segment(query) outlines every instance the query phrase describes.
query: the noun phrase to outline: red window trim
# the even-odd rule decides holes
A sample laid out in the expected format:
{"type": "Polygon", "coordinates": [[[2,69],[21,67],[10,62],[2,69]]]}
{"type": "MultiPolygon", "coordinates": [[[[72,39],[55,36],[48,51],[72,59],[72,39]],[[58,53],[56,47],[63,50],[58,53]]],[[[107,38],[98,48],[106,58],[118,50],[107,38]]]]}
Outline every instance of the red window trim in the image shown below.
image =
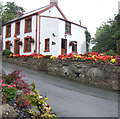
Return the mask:
{"type": "Polygon", "coordinates": [[[27,33],[32,32],[32,17],[29,17],[25,19],[25,29],[24,33],[27,33]],[[31,27],[30,31],[27,31],[27,20],[28,20],[31,19],[31,27]]]}
{"type": "MultiPolygon", "coordinates": [[[[73,53],[77,53],[77,44],[75,44],[76,48],[76,52],[74,51],[71,52],[73,53]]],[[[73,47],[73,46],[72,45],[72,47],[73,47]]]]}
{"type": "Polygon", "coordinates": [[[65,32],[65,34],[71,35],[73,34],[69,33],[65,32]]]}
{"type": "Polygon", "coordinates": [[[72,35],[71,32],[71,22],[65,21],[65,26],[66,28],[66,23],[69,23],[70,25],[70,33],[67,33],[65,28],[65,33],[71,35],[72,35]]]}
{"type": "Polygon", "coordinates": [[[50,39],[48,38],[46,39],[45,40],[45,48],[44,52],[50,52],[50,39]],[[49,40],[49,49],[46,48],[46,41],[49,40]]]}
{"type": "Polygon", "coordinates": [[[6,25],[6,38],[11,37],[11,24],[7,24],[9,25],[6,25]],[[10,35],[8,37],[8,26],[10,26],[10,35]]]}
{"type": "Polygon", "coordinates": [[[24,37],[24,53],[31,52],[31,42],[30,45],[30,50],[28,51],[26,51],[26,44],[25,40],[28,39],[32,38],[30,37],[32,36],[26,36],[28,37],[24,37]]]}
{"type": "Polygon", "coordinates": [[[17,35],[17,23],[20,23],[20,22],[21,21],[17,21],[15,24],[15,36],[20,34],[20,24],[19,25],[19,33],[17,35]]]}
{"type": "MultiPolygon", "coordinates": [[[[7,43],[12,42],[10,41],[9,40],[5,42],[5,49],[7,49],[7,43]]],[[[9,48],[9,50],[10,50],[10,49],[9,48]]]]}

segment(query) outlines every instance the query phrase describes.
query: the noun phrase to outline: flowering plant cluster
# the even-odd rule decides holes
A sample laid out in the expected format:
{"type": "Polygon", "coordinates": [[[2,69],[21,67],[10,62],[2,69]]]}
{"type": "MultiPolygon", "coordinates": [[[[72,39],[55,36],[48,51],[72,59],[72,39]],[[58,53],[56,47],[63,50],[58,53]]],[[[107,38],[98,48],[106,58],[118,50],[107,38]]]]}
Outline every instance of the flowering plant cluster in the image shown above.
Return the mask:
{"type": "Polygon", "coordinates": [[[39,118],[36,116],[43,117],[57,117],[51,112],[51,108],[45,101],[49,98],[46,98],[40,99],[39,91],[35,90],[35,83],[28,85],[29,84],[25,82],[27,81],[21,78],[25,76],[20,75],[20,71],[15,71],[11,73],[2,77],[4,79],[0,79],[0,83],[2,83],[2,103],[7,103],[11,105],[14,109],[19,117],[23,118],[27,117],[31,119],[35,119],[39,118]],[[37,112],[32,111],[31,107],[33,106],[36,106],[38,111],[40,111],[39,115],[37,112]],[[20,91],[24,94],[17,95],[18,91],[20,91]],[[32,89],[29,87],[33,86],[33,88],[32,89]],[[37,114],[37,116],[34,115],[37,114]]]}
{"type": "MultiPolygon", "coordinates": [[[[120,65],[120,56],[117,55],[117,54],[114,56],[107,55],[104,53],[100,54],[97,52],[91,52],[93,53],[89,52],[84,54],[75,55],[71,53],[62,55],[58,55],[58,57],[54,56],[51,56],[50,59],[63,59],[61,60],[68,59],[75,60],[86,61],[99,62],[106,63],[110,63],[120,65]]],[[[11,53],[10,57],[16,57],[14,58],[21,57],[19,58],[24,57],[39,58],[44,58],[47,56],[35,53],[28,55],[12,55],[11,53]]]]}
{"type": "Polygon", "coordinates": [[[77,55],[73,55],[72,53],[61,55],[58,56],[57,59],[70,59],[74,60],[87,61],[98,62],[109,63],[116,64],[120,65],[120,58],[118,55],[117,57],[117,53],[115,56],[105,55],[105,53],[100,54],[96,52],[91,52],[93,53],[90,52],[88,53],[77,55]]]}
{"type": "Polygon", "coordinates": [[[40,98],[39,92],[40,91],[36,90],[35,83],[34,82],[29,86],[32,87],[31,91],[32,93],[28,95],[27,96],[30,102],[30,104],[31,104],[36,108],[38,112],[32,111],[34,110],[29,109],[29,113],[33,116],[30,116],[34,119],[38,119],[41,118],[41,117],[46,119],[47,118],[51,118],[49,119],[56,118],[56,114],[52,112],[51,111],[52,108],[50,107],[51,106],[44,101],[48,100],[48,98],[40,98]]]}

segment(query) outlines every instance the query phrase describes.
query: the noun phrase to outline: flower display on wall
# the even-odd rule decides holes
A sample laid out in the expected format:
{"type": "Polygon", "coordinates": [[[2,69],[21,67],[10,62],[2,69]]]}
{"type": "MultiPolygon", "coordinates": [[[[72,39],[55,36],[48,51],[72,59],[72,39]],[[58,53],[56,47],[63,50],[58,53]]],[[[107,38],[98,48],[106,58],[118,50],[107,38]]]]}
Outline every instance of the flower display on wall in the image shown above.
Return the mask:
{"type": "MultiPolygon", "coordinates": [[[[54,56],[52,56],[50,57],[51,61],[53,59],[60,59],[58,60],[62,59],[60,60],[69,59],[73,61],[74,60],[81,61],[79,62],[84,61],[90,61],[100,63],[104,63],[115,64],[120,65],[120,56],[117,55],[117,54],[114,56],[107,55],[104,53],[100,54],[97,52],[92,52],[92,53],[91,52],[83,54],[75,55],[71,53],[62,55],[58,55],[58,57],[54,56]]],[[[47,56],[35,53],[28,55],[10,55],[10,57],[16,57],[16,58],[18,57],[23,58],[21,57],[25,58],[23,57],[39,58],[46,58],[47,56]]]]}

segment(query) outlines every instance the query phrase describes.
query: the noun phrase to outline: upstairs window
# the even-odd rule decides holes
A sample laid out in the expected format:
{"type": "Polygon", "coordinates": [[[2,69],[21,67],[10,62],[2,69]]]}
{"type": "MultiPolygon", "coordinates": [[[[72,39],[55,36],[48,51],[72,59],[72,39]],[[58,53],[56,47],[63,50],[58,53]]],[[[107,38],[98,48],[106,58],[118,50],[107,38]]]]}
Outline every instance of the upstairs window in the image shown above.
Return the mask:
{"type": "Polygon", "coordinates": [[[15,27],[15,34],[18,35],[20,34],[20,22],[16,22],[15,27]]]}
{"type": "Polygon", "coordinates": [[[45,51],[43,52],[49,52],[50,50],[50,39],[45,39],[45,51]]]}
{"type": "Polygon", "coordinates": [[[11,35],[11,25],[7,25],[6,28],[6,37],[10,37],[11,35]]]}
{"type": "Polygon", "coordinates": [[[71,23],[69,22],[65,22],[65,33],[71,34],[71,23]]]}
{"type": "Polygon", "coordinates": [[[26,32],[31,32],[32,30],[32,18],[29,18],[25,19],[25,32],[28,33],[26,32]]]}
{"type": "Polygon", "coordinates": [[[30,38],[25,38],[24,41],[24,52],[31,52],[31,45],[30,38]]]}

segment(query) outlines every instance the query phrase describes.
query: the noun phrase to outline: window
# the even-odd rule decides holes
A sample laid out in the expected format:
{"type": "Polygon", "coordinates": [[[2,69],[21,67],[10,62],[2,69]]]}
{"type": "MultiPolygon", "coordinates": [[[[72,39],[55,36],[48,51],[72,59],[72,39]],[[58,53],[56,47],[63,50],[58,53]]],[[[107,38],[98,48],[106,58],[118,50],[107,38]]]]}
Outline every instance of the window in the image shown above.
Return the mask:
{"type": "Polygon", "coordinates": [[[20,34],[20,22],[16,22],[15,27],[15,34],[18,35],[20,34]]]}
{"type": "Polygon", "coordinates": [[[24,40],[24,52],[31,52],[31,45],[30,38],[27,38],[27,36],[24,40]]]}
{"type": "Polygon", "coordinates": [[[6,28],[6,37],[10,37],[11,35],[11,25],[7,25],[6,28]]]}
{"type": "Polygon", "coordinates": [[[72,46],[72,52],[77,52],[77,42],[75,40],[72,46]]]}
{"type": "Polygon", "coordinates": [[[45,52],[49,52],[50,51],[50,47],[49,49],[50,46],[50,42],[49,44],[50,40],[51,39],[45,39],[45,52]]]}
{"type": "Polygon", "coordinates": [[[32,18],[27,18],[25,21],[25,32],[31,32],[32,30],[32,18]]]}
{"type": "Polygon", "coordinates": [[[71,23],[69,22],[65,22],[65,33],[71,34],[71,23]]]}
{"type": "Polygon", "coordinates": [[[4,48],[10,50],[10,41],[6,41],[5,47],[7,48],[4,48]]]}

